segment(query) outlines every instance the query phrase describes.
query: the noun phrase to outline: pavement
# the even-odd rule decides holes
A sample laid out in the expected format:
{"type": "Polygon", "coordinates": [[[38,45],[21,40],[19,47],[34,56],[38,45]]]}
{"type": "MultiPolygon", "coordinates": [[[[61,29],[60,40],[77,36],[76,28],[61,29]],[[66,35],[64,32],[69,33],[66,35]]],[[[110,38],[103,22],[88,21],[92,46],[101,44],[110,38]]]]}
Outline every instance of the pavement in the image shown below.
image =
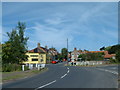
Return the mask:
{"type": "Polygon", "coordinates": [[[32,88],[34,90],[39,90],[41,88],[118,88],[118,73],[115,73],[109,72],[111,68],[113,68],[112,66],[100,67],[89,67],[71,66],[64,66],[65,63],[61,63],[57,64],[50,64],[46,66],[50,69],[48,71],[44,72],[33,77],[27,78],[10,83],[7,83],[2,85],[3,89],[4,90],[4,88],[32,88]],[[108,70],[109,68],[109,71],[104,71],[107,70],[108,70]]]}

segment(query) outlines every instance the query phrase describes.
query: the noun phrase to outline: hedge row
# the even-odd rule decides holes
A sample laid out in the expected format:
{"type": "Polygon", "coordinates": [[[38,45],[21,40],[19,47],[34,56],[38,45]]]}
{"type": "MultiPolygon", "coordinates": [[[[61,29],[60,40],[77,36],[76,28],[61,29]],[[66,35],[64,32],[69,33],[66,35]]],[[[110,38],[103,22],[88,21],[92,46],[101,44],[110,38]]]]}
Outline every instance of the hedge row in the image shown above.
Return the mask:
{"type": "MultiPolygon", "coordinates": [[[[3,65],[2,66],[2,72],[8,72],[17,71],[21,71],[22,69],[22,65],[14,64],[5,64],[3,65]]],[[[25,66],[25,70],[28,70],[29,69],[28,66],[25,66]]]]}

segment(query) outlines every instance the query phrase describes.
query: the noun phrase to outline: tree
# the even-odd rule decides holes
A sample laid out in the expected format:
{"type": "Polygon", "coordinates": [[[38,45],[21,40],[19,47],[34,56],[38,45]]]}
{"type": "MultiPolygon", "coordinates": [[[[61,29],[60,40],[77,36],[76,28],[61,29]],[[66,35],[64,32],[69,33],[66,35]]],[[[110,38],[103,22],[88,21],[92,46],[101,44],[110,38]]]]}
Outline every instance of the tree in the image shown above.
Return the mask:
{"type": "Polygon", "coordinates": [[[118,43],[117,45],[113,45],[108,51],[109,54],[115,54],[119,49],[120,51],[120,45],[118,43]]]}
{"type": "Polygon", "coordinates": [[[116,53],[116,62],[120,62],[120,51],[119,49],[116,53]]]}
{"type": "Polygon", "coordinates": [[[26,60],[27,58],[27,56],[25,54],[27,50],[27,41],[29,38],[24,36],[25,28],[26,28],[25,23],[19,22],[18,23],[18,24],[16,28],[11,31],[13,32],[7,32],[7,34],[9,38],[10,39],[6,42],[5,43],[3,46],[3,56],[2,54],[3,60],[3,64],[9,63],[14,64],[12,63],[20,64],[21,62],[26,60]]]}
{"type": "Polygon", "coordinates": [[[63,59],[67,59],[67,57],[68,53],[67,48],[62,48],[61,52],[62,58],[63,59]]]}
{"type": "Polygon", "coordinates": [[[101,47],[103,48],[100,48],[100,51],[105,50],[105,47],[101,47]]]}
{"type": "Polygon", "coordinates": [[[81,59],[81,61],[85,61],[86,59],[86,54],[81,54],[77,57],[81,59]]]}
{"type": "Polygon", "coordinates": [[[86,61],[84,60],[89,61],[104,60],[102,59],[104,59],[103,54],[104,53],[98,53],[100,52],[96,53],[88,53],[79,55],[78,58],[81,58],[82,61],[86,61]]]}
{"type": "Polygon", "coordinates": [[[106,46],[104,50],[106,51],[110,50],[112,46],[108,46],[107,48],[106,46]]]}
{"type": "Polygon", "coordinates": [[[62,58],[63,58],[61,54],[58,54],[58,60],[62,60],[62,58]]]}

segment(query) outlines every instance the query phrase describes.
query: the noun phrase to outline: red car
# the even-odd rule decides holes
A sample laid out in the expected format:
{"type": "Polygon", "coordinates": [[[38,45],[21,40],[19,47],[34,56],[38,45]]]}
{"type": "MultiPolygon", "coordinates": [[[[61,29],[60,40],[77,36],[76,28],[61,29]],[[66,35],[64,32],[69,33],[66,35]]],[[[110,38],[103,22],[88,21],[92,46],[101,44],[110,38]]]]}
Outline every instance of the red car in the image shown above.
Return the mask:
{"type": "Polygon", "coordinates": [[[52,64],[56,64],[57,62],[56,61],[52,61],[52,64]]]}

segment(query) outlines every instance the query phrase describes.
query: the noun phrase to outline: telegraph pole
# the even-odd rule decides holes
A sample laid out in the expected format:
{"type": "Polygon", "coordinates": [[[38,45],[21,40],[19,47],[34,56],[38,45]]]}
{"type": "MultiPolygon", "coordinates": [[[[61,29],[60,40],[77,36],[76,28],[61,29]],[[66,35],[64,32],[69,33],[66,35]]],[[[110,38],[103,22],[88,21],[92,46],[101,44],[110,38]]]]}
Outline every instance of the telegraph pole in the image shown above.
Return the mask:
{"type": "Polygon", "coordinates": [[[68,64],[68,37],[67,39],[67,66],[68,64]]]}

